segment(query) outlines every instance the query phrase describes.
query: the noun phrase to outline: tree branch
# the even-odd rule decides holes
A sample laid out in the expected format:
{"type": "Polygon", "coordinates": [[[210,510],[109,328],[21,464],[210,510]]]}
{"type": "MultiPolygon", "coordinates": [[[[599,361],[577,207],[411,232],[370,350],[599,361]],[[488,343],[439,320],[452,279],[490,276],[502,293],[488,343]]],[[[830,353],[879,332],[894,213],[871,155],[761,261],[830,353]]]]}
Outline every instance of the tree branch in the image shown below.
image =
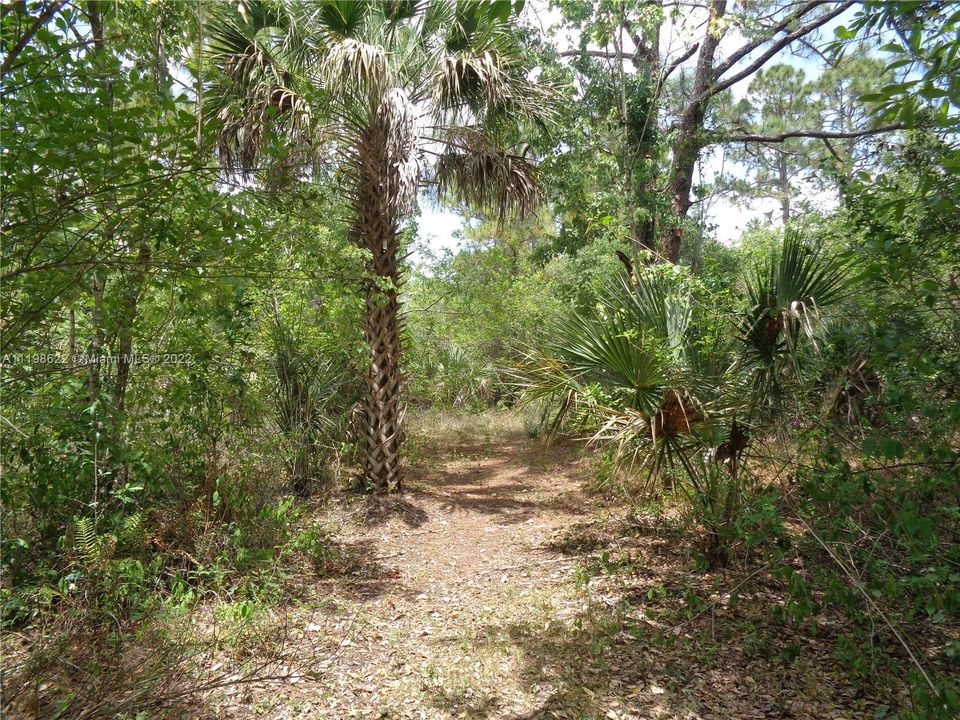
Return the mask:
{"type": "MultiPolygon", "coordinates": [[[[637,49],[636,56],[632,59],[636,65],[636,59],[642,58],[655,65],[658,60],[656,50],[645,43],[639,33],[637,33],[629,19],[624,18],[622,24],[629,37],[637,49]]],[[[625,59],[626,57],[622,52],[621,54],[625,59]]]]}
{"type": "Polygon", "coordinates": [[[884,133],[905,129],[906,125],[901,122],[869,129],[854,131],[826,131],[806,130],[792,131],[773,136],[767,136],[750,134],[733,137],[723,138],[722,142],[741,142],[748,143],[752,142],[773,144],[780,143],[792,138],[811,138],[828,140],[833,139],[844,139],[855,138],[884,133]]]}
{"type": "Polygon", "coordinates": [[[815,54],[829,67],[836,68],[837,64],[836,60],[828,56],[822,51],[803,38],[799,39],[800,44],[815,54]]]}
{"type": "MultiPolygon", "coordinates": [[[[611,60],[618,60],[617,54],[604,50],[596,50],[584,49],[582,50],[574,50],[562,51],[560,54],[561,57],[574,57],[583,56],[596,57],[611,60]]],[[[634,53],[622,52],[621,56],[625,59],[633,61],[638,56],[634,53]]]]}
{"type": "Polygon", "coordinates": [[[669,63],[663,72],[661,82],[665,81],[680,65],[691,57],[696,53],[700,46],[700,43],[695,43],[677,58],[669,63]]]}
{"type": "MultiPolygon", "coordinates": [[[[595,57],[610,60],[617,60],[618,56],[615,52],[611,52],[604,50],[595,50],[585,49],[583,50],[573,50],[563,51],[559,53],[561,57],[573,57],[584,56],[595,57]]],[[[700,46],[698,42],[687,49],[677,58],[669,63],[665,69],[662,78],[664,80],[672,74],[681,64],[689,59],[696,53],[700,46]]],[[[646,54],[642,53],[621,52],[622,59],[633,61],[642,58],[651,59],[646,54]]]]}
{"type": "Polygon", "coordinates": [[[719,77],[729,70],[738,62],[768,41],[779,32],[786,29],[791,23],[799,19],[820,5],[824,4],[824,0],[811,0],[796,11],[786,16],[779,22],[767,29],[766,33],[761,37],[747,43],[734,52],[721,63],[716,69],[716,76],[719,77]]]}
{"type": "MultiPolygon", "coordinates": [[[[753,74],[784,48],[795,40],[807,35],[855,5],[855,0],[849,0],[839,4],[835,8],[807,24],[800,27],[789,33],[773,44],[759,57],[742,70],[734,75],[710,86],[701,97],[694,99],[701,101],[719,93],[753,74]]],[[[763,43],[757,42],[743,48],[719,67],[716,76],[718,77],[732,66],[730,62],[734,57],[738,60],[763,43]]],[[[790,17],[790,22],[799,15],[795,14],[790,17]]],[[[798,13],[807,11],[802,8],[798,13]]],[[[824,3],[818,2],[814,6],[824,3]]]]}
{"type": "Polygon", "coordinates": [[[834,158],[836,160],[842,165],[844,163],[844,159],[838,153],[830,142],[828,138],[822,138],[825,145],[828,150],[834,158]]]}
{"type": "Polygon", "coordinates": [[[0,76],[5,75],[9,70],[12,64],[34,36],[68,0],[53,0],[36,18],[34,22],[31,26],[17,42],[7,55],[0,67],[0,76]]]}

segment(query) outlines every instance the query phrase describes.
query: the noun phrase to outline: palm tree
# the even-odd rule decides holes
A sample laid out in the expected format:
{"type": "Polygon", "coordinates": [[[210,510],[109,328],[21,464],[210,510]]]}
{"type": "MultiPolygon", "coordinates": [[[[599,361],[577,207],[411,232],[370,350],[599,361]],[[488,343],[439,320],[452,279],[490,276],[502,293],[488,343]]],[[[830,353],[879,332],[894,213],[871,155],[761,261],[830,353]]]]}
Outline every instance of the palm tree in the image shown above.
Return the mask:
{"type": "Polygon", "coordinates": [[[369,253],[364,328],[369,347],[365,399],[364,474],[370,487],[381,493],[400,489],[402,478],[403,413],[400,370],[401,320],[398,292],[401,282],[401,229],[414,210],[423,184],[500,215],[531,212],[540,199],[533,166],[522,156],[504,148],[525,124],[543,124],[552,96],[545,84],[529,80],[518,38],[509,16],[524,3],[466,1],[447,2],[326,0],[320,2],[245,0],[220,8],[210,30],[209,49],[221,73],[205,94],[212,99],[220,127],[220,155],[225,165],[248,173],[258,169],[269,133],[281,133],[289,150],[280,164],[295,175],[309,166],[340,182],[346,196],[350,238],[369,253]]]}

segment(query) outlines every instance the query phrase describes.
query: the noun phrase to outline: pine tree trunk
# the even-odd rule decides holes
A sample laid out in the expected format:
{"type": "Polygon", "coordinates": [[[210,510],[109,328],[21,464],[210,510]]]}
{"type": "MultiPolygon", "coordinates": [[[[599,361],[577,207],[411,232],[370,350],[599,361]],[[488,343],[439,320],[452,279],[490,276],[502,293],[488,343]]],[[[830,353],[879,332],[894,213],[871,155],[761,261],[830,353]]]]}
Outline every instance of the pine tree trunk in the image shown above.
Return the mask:
{"type": "Polygon", "coordinates": [[[365,430],[363,458],[365,480],[369,487],[379,493],[401,491],[402,479],[401,445],[403,438],[403,414],[399,360],[401,349],[401,334],[398,292],[400,284],[399,263],[399,228],[400,212],[395,202],[386,191],[389,168],[385,134],[373,126],[361,138],[358,147],[358,185],[355,210],[354,241],[371,253],[368,268],[365,313],[365,331],[369,352],[365,383],[365,430]]]}
{"type": "Polygon", "coordinates": [[[778,183],[779,187],[782,223],[784,227],[788,224],[791,216],[790,195],[790,185],[786,167],[786,155],[782,152],[778,151],[778,183]]]}

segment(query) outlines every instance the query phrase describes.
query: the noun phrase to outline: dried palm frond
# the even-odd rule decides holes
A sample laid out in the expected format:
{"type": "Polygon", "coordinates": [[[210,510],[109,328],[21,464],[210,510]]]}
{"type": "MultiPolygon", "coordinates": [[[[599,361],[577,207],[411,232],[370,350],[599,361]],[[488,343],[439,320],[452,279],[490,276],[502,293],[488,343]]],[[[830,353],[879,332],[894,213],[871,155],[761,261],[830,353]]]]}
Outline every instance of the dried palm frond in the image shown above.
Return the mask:
{"type": "Polygon", "coordinates": [[[259,2],[248,2],[241,5],[239,10],[224,6],[218,8],[209,25],[208,50],[223,74],[221,80],[209,89],[206,102],[211,114],[219,121],[218,150],[222,164],[231,170],[239,169],[246,173],[254,169],[268,129],[286,135],[295,146],[309,141],[309,128],[312,122],[310,106],[295,86],[294,71],[304,54],[288,55],[283,48],[289,39],[289,17],[274,12],[259,2]]]}
{"type": "Polygon", "coordinates": [[[445,139],[446,148],[436,163],[436,181],[440,195],[449,193],[475,207],[496,211],[501,220],[511,213],[516,213],[522,217],[531,213],[540,203],[540,193],[534,166],[522,157],[505,151],[482,133],[464,128],[450,130],[445,139]]]}
{"type": "Polygon", "coordinates": [[[324,82],[332,93],[348,92],[353,95],[364,96],[370,99],[379,95],[379,90],[391,86],[390,66],[384,47],[347,37],[330,45],[324,55],[321,75],[324,82]]]}
{"type": "Polygon", "coordinates": [[[493,105],[508,101],[510,96],[507,72],[502,59],[496,54],[489,51],[473,56],[458,55],[445,57],[440,64],[434,80],[433,93],[433,101],[439,109],[456,108],[462,105],[476,106],[482,103],[493,105]]]}
{"type": "Polygon", "coordinates": [[[248,89],[244,96],[228,104],[222,103],[216,116],[221,125],[218,135],[218,152],[223,166],[232,170],[238,167],[244,172],[250,172],[257,167],[257,160],[268,129],[286,135],[293,145],[309,144],[312,113],[308,103],[291,89],[278,85],[262,83],[248,89]]]}
{"type": "Polygon", "coordinates": [[[616,449],[615,462],[621,468],[633,473],[646,472],[649,479],[654,480],[666,469],[678,466],[687,470],[703,445],[694,433],[695,424],[706,420],[701,414],[696,401],[681,388],[666,391],[660,410],[653,414],[629,408],[598,408],[603,423],[592,438],[592,442],[611,445],[616,449]]]}
{"type": "Polygon", "coordinates": [[[661,438],[674,437],[684,433],[689,433],[697,422],[703,420],[704,416],[699,403],[689,392],[686,388],[671,388],[665,393],[663,401],[651,420],[651,435],[654,442],[661,438]]]}

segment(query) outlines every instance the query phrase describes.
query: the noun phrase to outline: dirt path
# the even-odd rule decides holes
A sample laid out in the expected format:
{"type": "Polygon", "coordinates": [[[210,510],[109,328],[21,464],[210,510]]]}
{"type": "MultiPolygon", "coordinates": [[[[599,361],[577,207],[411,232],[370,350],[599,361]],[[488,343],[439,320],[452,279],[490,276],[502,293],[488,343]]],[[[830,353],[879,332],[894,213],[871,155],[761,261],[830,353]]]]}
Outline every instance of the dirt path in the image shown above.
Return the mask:
{"type": "Polygon", "coordinates": [[[317,682],[309,679],[260,692],[250,687],[233,699],[224,717],[388,717],[392,718],[529,717],[552,693],[548,667],[531,667],[525,640],[574,615],[579,603],[572,577],[576,560],[549,547],[563,529],[587,515],[591,504],[579,486],[582,464],[571,449],[552,448],[519,435],[507,438],[461,437],[450,446],[428,440],[422,459],[413,461],[403,497],[365,505],[363,518],[354,518],[354,535],[345,539],[354,554],[366,558],[348,577],[318,581],[310,619],[301,619],[308,633],[336,644],[332,655],[319,662],[317,682]]]}

